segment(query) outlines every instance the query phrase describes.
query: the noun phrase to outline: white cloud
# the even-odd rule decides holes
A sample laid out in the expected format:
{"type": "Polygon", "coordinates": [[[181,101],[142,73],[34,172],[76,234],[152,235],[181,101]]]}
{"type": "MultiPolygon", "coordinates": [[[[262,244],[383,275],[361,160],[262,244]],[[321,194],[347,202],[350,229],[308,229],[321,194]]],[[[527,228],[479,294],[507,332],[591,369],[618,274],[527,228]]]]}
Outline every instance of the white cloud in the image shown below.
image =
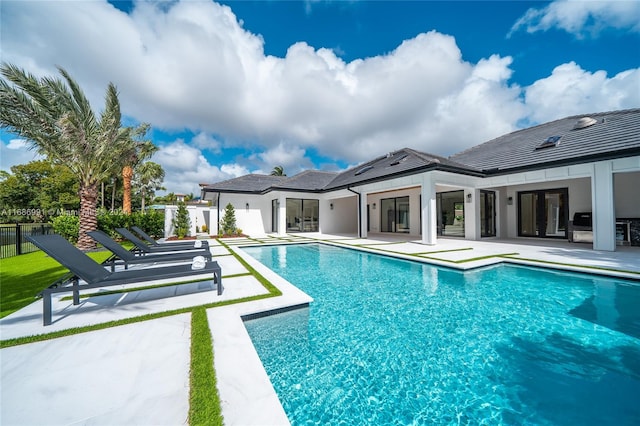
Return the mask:
{"type": "Polygon", "coordinates": [[[556,67],[549,77],[537,81],[532,85],[526,88],[526,103],[531,111],[531,119],[537,122],[545,122],[569,115],[633,108],[640,105],[640,68],[623,72],[609,78],[604,70],[593,73],[587,72],[573,62],[556,67]]]}
{"type": "Polygon", "coordinates": [[[603,29],[612,28],[626,30],[633,32],[640,32],[640,1],[588,1],[582,0],[576,1],[558,0],[541,9],[530,8],[513,26],[510,33],[511,34],[523,28],[529,33],[540,31],[545,31],[555,28],[563,30],[581,38],[586,35],[597,36],[603,29]]]}
{"type": "Polygon", "coordinates": [[[194,194],[199,197],[200,189],[198,184],[216,182],[245,174],[247,170],[241,166],[233,164],[224,164],[219,167],[211,165],[199,149],[185,143],[181,138],[171,143],[161,146],[159,151],[155,153],[151,160],[161,165],[165,171],[165,179],[163,185],[168,191],[176,193],[194,194]]]}
{"type": "MultiPolygon", "coordinates": [[[[329,49],[312,47],[302,41],[291,46],[283,58],[265,55],[263,38],[244,29],[229,7],[206,1],[186,1],[157,4],[138,0],[129,16],[104,1],[85,2],[44,2],[4,1],[1,19],[3,60],[17,64],[37,74],[56,75],[55,64],[64,65],[87,92],[93,104],[100,107],[108,80],[118,85],[124,114],[163,130],[191,131],[196,135],[192,140],[167,143],[153,159],[167,170],[166,187],[175,192],[198,192],[198,182],[214,182],[251,171],[270,172],[275,165],[283,165],[288,175],[310,166],[308,152],[354,164],[395,149],[409,147],[445,156],[513,130],[520,121],[545,121],[579,113],[640,106],[637,88],[639,68],[608,77],[604,71],[586,72],[573,63],[559,65],[550,76],[524,88],[510,82],[512,58],[494,55],[474,63],[466,62],[453,37],[432,31],[407,40],[387,54],[346,62],[329,49]],[[228,164],[211,164],[202,152],[218,154],[227,148],[249,148],[255,153],[228,164]]],[[[588,12],[589,20],[630,27],[623,18],[636,12],[638,6],[607,3],[609,11],[588,1],[576,5],[557,2],[521,21],[533,31],[558,26],[573,31],[583,27],[579,18],[588,12]]]]}
{"type": "Polygon", "coordinates": [[[0,141],[0,169],[9,172],[12,166],[20,164],[24,164],[43,159],[44,157],[38,154],[37,151],[30,149],[26,141],[22,139],[10,139],[8,142],[0,141]]]}

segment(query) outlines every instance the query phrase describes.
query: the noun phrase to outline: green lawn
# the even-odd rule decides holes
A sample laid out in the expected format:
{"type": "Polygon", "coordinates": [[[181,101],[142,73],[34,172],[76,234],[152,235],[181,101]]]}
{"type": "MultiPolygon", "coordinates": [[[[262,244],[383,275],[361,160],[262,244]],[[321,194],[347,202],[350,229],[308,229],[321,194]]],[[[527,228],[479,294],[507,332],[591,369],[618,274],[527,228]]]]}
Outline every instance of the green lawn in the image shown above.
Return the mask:
{"type": "MultiPolygon", "coordinates": [[[[0,259],[0,319],[32,303],[38,293],[69,272],[67,269],[41,251],[34,252],[4,259],[0,259]]],[[[111,252],[105,251],[96,251],[87,254],[100,264],[110,256],[111,252]]]]}

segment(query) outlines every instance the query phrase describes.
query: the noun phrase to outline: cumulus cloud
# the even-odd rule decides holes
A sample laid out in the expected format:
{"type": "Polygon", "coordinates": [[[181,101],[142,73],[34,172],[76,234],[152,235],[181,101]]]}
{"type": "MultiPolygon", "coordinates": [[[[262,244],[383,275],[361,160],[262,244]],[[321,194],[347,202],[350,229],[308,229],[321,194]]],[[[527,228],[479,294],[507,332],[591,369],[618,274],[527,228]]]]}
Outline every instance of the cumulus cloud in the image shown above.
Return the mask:
{"type": "MultiPolygon", "coordinates": [[[[639,80],[637,68],[609,77],[603,71],[587,72],[574,63],[559,65],[549,77],[524,88],[510,82],[512,58],[494,54],[475,63],[466,62],[454,38],[436,31],[416,35],[386,54],[345,62],[333,50],[300,42],[291,45],[284,57],[265,55],[263,37],[245,30],[229,7],[207,1],[149,2],[138,1],[129,15],[102,0],[87,2],[3,2],[2,25],[2,58],[40,75],[56,75],[55,64],[63,65],[87,91],[93,105],[102,105],[107,82],[113,81],[118,87],[124,114],[161,130],[194,132],[195,138],[165,144],[153,159],[167,170],[166,188],[195,193],[194,182],[213,182],[250,172],[270,172],[275,165],[283,165],[288,174],[312,166],[307,154],[312,151],[327,159],[338,159],[351,165],[405,146],[445,156],[516,129],[518,122],[553,119],[583,111],[587,104],[590,112],[640,105],[640,94],[631,85],[639,80]],[[211,164],[202,153],[247,149],[254,153],[227,164],[211,164]]],[[[582,29],[568,18],[579,8],[609,25],[629,25],[621,18],[633,11],[608,1],[609,12],[592,5],[570,6],[557,2],[514,25],[539,31],[552,25],[582,29]]]]}
{"type": "Polygon", "coordinates": [[[526,103],[531,110],[531,118],[537,122],[547,122],[564,116],[589,112],[597,112],[638,107],[640,103],[640,93],[639,89],[640,75],[640,69],[626,71],[609,78],[606,72],[602,71],[591,73],[584,70],[572,62],[556,67],[549,77],[537,81],[532,85],[526,88],[526,103]]]}
{"type": "Polygon", "coordinates": [[[640,32],[640,2],[636,1],[577,1],[562,0],[556,1],[541,9],[531,8],[513,25],[510,34],[523,29],[530,34],[539,31],[545,31],[555,28],[562,30],[581,38],[587,36],[596,36],[605,29],[610,28],[627,30],[631,32],[640,32]]]}
{"type": "Polygon", "coordinates": [[[20,139],[11,139],[6,142],[0,140],[0,169],[9,172],[13,165],[21,164],[25,164],[29,162],[43,159],[44,157],[40,155],[34,150],[30,150],[26,140],[20,139]]]}
{"type": "Polygon", "coordinates": [[[211,165],[199,149],[193,146],[186,144],[184,140],[179,139],[170,143],[160,146],[158,151],[154,155],[151,160],[161,165],[165,171],[165,178],[163,186],[172,192],[188,194],[193,193],[198,197],[200,188],[197,184],[215,182],[228,179],[246,174],[248,170],[235,164],[217,166],[211,165]]]}

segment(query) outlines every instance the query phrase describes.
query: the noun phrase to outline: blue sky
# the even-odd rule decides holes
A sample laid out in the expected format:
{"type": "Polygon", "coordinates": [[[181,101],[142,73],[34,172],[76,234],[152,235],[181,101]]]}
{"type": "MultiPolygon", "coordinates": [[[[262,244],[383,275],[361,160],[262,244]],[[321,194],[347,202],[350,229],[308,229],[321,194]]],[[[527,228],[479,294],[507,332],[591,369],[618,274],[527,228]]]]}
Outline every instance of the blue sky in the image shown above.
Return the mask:
{"type": "MultiPolygon", "coordinates": [[[[168,174],[164,184],[170,192],[198,193],[198,183],[215,182],[248,173],[269,173],[275,165],[282,165],[289,176],[307,168],[341,170],[403,146],[447,156],[511,131],[575,114],[640,107],[640,1],[575,1],[537,2],[515,1],[306,1],[158,1],[108,2],[104,0],[31,2],[9,0],[1,2],[1,60],[14,63],[38,75],[55,75],[57,64],[67,69],[83,86],[96,110],[100,111],[108,81],[117,84],[127,124],[151,123],[153,140],[161,149],[153,160],[162,164],[168,174]]],[[[2,133],[1,169],[32,160],[35,154],[13,135],[2,133]]]]}

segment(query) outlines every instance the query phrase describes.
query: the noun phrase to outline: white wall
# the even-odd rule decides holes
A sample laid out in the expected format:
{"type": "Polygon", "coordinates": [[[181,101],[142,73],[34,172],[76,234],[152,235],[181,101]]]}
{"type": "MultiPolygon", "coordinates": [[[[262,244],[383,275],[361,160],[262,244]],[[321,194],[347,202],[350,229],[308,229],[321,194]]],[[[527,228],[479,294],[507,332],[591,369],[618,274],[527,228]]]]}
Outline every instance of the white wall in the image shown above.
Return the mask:
{"type": "MultiPolygon", "coordinates": [[[[244,234],[258,236],[271,232],[271,201],[272,197],[268,194],[264,195],[244,194],[227,194],[223,193],[220,197],[219,205],[220,216],[219,220],[222,221],[225,213],[225,207],[230,203],[234,207],[236,220],[236,225],[244,234]]],[[[218,217],[218,207],[214,207],[211,220],[215,225],[218,217]]],[[[216,234],[218,228],[216,226],[216,234]]]]}
{"type": "MultiPolygon", "coordinates": [[[[212,223],[211,214],[214,208],[205,205],[190,205],[186,206],[190,221],[190,228],[189,235],[194,236],[196,235],[196,226],[201,230],[202,225],[206,225],[208,229],[207,233],[212,234],[217,233],[217,228],[215,228],[215,219],[213,219],[214,229],[211,228],[212,223]]],[[[165,237],[174,236],[175,234],[175,230],[172,222],[175,217],[177,210],[177,206],[173,205],[165,207],[165,220],[164,233],[165,237]]]]}
{"type": "Polygon", "coordinates": [[[358,230],[358,199],[357,195],[353,194],[349,197],[337,198],[331,198],[320,201],[320,232],[328,234],[357,234],[358,230]],[[330,208],[333,204],[333,209],[330,208]]]}

